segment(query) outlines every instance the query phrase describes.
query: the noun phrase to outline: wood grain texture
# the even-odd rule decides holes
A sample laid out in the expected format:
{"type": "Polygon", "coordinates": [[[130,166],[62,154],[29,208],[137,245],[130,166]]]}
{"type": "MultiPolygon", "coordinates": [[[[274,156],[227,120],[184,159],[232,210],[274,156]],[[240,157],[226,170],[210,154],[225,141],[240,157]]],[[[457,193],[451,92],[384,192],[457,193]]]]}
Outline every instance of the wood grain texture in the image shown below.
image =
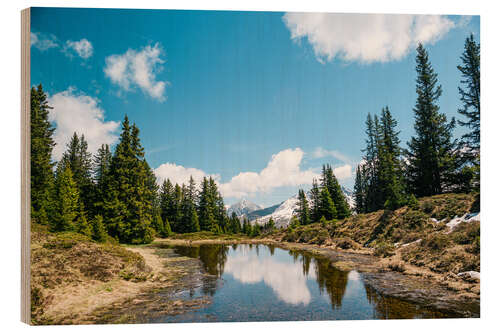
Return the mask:
{"type": "Polygon", "coordinates": [[[21,321],[30,325],[31,320],[30,291],[30,192],[30,7],[21,11],[21,321]]]}

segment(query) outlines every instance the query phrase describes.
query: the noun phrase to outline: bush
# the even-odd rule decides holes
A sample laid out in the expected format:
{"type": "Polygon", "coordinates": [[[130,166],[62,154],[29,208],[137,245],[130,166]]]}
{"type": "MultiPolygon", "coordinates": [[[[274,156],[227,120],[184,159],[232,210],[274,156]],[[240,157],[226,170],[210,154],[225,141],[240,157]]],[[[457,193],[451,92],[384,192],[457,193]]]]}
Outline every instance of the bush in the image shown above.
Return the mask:
{"type": "Polygon", "coordinates": [[[427,214],[431,214],[433,212],[434,208],[434,204],[430,200],[428,201],[423,202],[422,207],[423,212],[425,212],[427,214]]]}
{"type": "Polygon", "coordinates": [[[409,207],[414,210],[418,210],[419,209],[419,205],[418,201],[414,195],[412,194],[411,194],[408,199],[408,204],[407,202],[408,207],[409,207]]]}
{"type": "Polygon", "coordinates": [[[422,212],[414,210],[410,210],[405,214],[403,219],[405,226],[410,227],[408,228],[414,229],[422,227],[427,221],[428,220],[428,216],[422,212]]]}
{"type": "Polygon", "coordinates": [[[374,255],[380,257],[389,257],[394,255],[394,246],[391,244],[384,242],[380,242],[376,244],[375,248],[374,255]]]}
{"type": "Polygon", "coordinates": [[[440,251],[444,249],[448,246],[449,242],[449,238],[445,235],[439,233],[435,233],[430,235],[422,240],[422,246],[426,247],[433,251],[440,251]]]}

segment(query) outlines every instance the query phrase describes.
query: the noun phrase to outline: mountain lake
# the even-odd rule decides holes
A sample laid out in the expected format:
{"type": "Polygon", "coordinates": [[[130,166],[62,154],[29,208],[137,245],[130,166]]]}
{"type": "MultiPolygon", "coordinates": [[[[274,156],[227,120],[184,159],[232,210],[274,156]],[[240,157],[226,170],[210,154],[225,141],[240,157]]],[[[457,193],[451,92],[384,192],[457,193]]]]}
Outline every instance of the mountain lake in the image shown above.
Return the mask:
{"type": "Polygon", "coordinates": [[[174,315],[148,318],[144,318],[146,322],[217,322],[335,320],[434,318],[451,317],[446,313],[421,307],[416,304],[392,297],[382,296],[364,282],[363,274],[354,270],[344,271],[335,268],[328,259],[307,252],[286,250],[271,245],[239,244],[230,245],[214,244],[205,244],[198,246],[172,246],[173,255],[199,259],[205,274],[196,286],[188,290],[183,290],[167,296],[187,300],[204,297],[212,300],[201,308],[174,315]]]}

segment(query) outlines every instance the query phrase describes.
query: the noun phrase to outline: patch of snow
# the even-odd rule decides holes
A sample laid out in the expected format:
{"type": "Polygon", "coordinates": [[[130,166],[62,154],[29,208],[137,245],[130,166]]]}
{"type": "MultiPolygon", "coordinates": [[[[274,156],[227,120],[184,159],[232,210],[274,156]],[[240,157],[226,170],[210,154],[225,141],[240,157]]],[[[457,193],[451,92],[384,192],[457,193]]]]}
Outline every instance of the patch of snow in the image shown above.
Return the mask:
{"type": "Polygon", "coordinates": [[[455,216],[451,221],[446,224],[449,228],[449,230],[445,233],[451,233],[459,224],[464,223],[469,223],[475,221],[480,221],[480,214],[479,212],[477,213],[470,213],[466,214],[461,217],[459,217],[455,216]]]}
{"type": "Polygon", "coordinates": [[[423,239],[418,239],[418,240],[408,243],[401,245],[401,247],[407,247],[407,246],[420,243],[422,240],[423,239]]]}
{"type": "Polygon", "coordinates": [[[476,271],[465,271],[467,272],[463,272],[456,274],[460,277],[464,279],[480,280],[480,273],[476,271]]]}
{"type": "Polygon", "coordinates": [[[261,206],[254,203],[245,199],[242,199],[242,200],[232,205],[228,208],[227,209],[227,216],[231,216],[233,212],[238,216],[245,216],[250,213],[257,210],[262,209],[262,207],[261,206]]]}

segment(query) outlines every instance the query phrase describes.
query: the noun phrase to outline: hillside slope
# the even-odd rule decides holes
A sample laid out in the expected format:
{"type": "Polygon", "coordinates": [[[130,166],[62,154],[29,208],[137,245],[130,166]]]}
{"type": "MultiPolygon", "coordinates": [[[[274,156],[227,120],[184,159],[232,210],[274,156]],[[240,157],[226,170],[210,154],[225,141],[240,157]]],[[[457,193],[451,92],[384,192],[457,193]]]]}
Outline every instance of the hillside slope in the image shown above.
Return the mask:
{"type": "MultiPolygon", "coordinates": [[[[340,221],[332,221],[323,226],[319,223],[276,231],[271,237],[279,241],[306,243],[339,248],[344,250],[368,253],[378,256],[386,263],[388,268],[398,271],[418,271],[419,268],[424,269],[419,274],[426,270],[431,274],[438,274],[440,278],[452,281],[469,280],[478,280],[480,269],[480,233],[479,194],[444,194],[420,199],[418,205],[411,208],[406,206],[394,211],[379,211],[367,214],[359,214],[340,221]]],[[[479,284],[473,288],[475,293],[479,293],[479,284]]]]}

